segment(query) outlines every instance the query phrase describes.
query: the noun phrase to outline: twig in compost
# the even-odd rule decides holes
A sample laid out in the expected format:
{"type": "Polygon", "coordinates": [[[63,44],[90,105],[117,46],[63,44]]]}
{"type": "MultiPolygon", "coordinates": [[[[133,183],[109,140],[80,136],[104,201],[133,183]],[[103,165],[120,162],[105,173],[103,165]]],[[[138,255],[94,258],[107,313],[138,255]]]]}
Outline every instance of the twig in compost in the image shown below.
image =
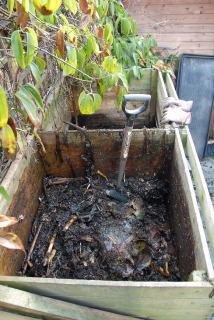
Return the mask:
{"type": "Polygon", "coordinates": [[[90,142],[89,136],[87,134],[87,130],[73,123],[65,121],[62,121],[65,123],[70,125],[77,130],[82,134],[85,136],[86,140],[90,142]]]}
{"type": "Polygon", "coordinates": [[[66,224],[63,230],[65,231],[69,229],[71,225],[72,225],[77,221],[78,217],[77,216],[73,216],[66,224]]]}
{"type": "Polygon", "coordinates": [[[49,258],[51,255],[51,254],[54,244],[56,238],[56,234],[57,234],[55,231],[50,241],[47,252],[46,251],[46,256],[44,260],[43,266],[46,266],[48,264],[49,258]]]}
{"type": "Polygon", "coordinates": [[[64,184],[72,181],[83,180],[85,179],[81,177],[77,177],[79,178],[56,178],[49,182],[49,185],[55,185],[64,184]]]}
{"type": "Polygon", "coordinates": [[[38,228],[34,238],[32,242],[27,256],[26,261],[23,268],[23,273],[24,275],[27,269],[27,266],[30,266],[30,259],[35,246],[37,240],[42,227],[43,223],[41,223],[38,228]]]}
{"type": "Polygon", "coordinates": [[[52,261],[56,253],[56,249],[53,249],[51,252],[51,253],[48,259],[48,265],[51,265],[52,263],[52,261]]]}

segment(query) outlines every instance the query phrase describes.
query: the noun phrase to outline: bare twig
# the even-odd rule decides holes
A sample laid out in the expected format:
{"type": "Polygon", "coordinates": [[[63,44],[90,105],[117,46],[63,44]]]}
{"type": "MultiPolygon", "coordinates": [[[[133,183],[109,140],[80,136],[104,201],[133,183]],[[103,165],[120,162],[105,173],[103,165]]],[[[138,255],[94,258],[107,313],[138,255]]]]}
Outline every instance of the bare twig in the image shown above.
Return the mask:
{"type": "Polygon", "coordinates": [[[77,216],[73,216],[66,224],[63,230],[65,231],[69,229],[71,225],[72,225],[77,221],[78,217],[77,216]]]}
{"type": "Polygon", "coordinates": [[[35,246],[37,240],[43,224],[42,222],[39,226],[34,238],[31,244],[31,246],[28,253],[25,264],[23,268],[23,273],[24,275],[27,269],[27,266],[30,265],[30,259],[35,246]]]}
{"type": "Polygon", "coordinates": [[[64,184],[72,181],[83,180],[85,179],[82,177],[72,178],[72,177],[70,178],[54,178],[51,182],[50,180],[49,185],[55,185],[64,184]]]}
{"type": "Polygon", "coordinates": [[[87,134],[87,130],[73,123],[65,121],[62,121],[65,123],[71,126],[77,130],[84,135],[87,140],[90,141],[90,140],[87,134]]]}
{"type": "Polygon", "coordinates": [[[47,252],[46,251],[46,256],[44,260],[43,266],[46,266],[48,263],[49,259],[51,255],[52,250],[53,248],[57,233],[55,231],[50,241],[47,252]]]}

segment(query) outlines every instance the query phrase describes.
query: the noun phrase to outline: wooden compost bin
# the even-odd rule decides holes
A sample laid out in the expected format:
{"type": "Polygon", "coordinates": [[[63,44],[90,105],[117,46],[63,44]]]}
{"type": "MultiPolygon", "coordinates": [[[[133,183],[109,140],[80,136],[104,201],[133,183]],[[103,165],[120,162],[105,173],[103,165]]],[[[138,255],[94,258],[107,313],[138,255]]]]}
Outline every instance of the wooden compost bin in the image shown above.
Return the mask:
{"type": "MultiPolygon", "coordinates": [[[[182,272],[182,282],[148,282],[85,280],[42,278],[29,278],[16,275],[24,255],[18,251],[13,251],[6,249],[1,250],[0,306],[5,311],[18,313],[23,316],[40,317],[47,319],[75,319],[79,320],[94,319],[122,319],[187,320],[202,320],[209,319],[213,311],[213,301],[209,297],[213,286],[202,276],[206,274],[209,279],[214,279],[212,265],[200,215],[196,208],[197,204],[179,132],[178,130],[156,129],[134,130],[126,171],[126,176],[152,176],[162,174],[168,177],[170,185],[170,219],[176,235],[180,268],[182,272]]],[[[76,176],[84,176],[85,169],[81,155],[85,149],[85,138],[79,132],[73,131],[65,132],[43,132],[41,136],[47,151],[42,160],[38,153],[33,153],[22,169],[18,165],[14,177],[17,187],[6,214],[14,216],[25,215],[24,221],[12,228],[22,239],[26,243],[33,220],[37,212],[38,202],[42,186],[42,178],[46,175],[51,175],[67,177],[76,176]],[[19,171],[20,177],[18,181],[15,180],[19,171]]],[[[95,167],[110,176],[117,174],[122,138],[122,130],[89,130],[88,134],[91,141],[95,167]]]]}
{"type": "MultiPolygon", "coordinates": [[[[79,94],[79,90],[73,88],[72,94],[76,103],[74,103],[72,116],[78,115],[78,121],[80,125],[84,126],[88,129],[93,129],[112,128],[116,129],[123,128],[125,125],[126,119],[122,110],[116,107],[116,101],[117,97],[114,90],[108,90],[104,95],[102,103],[101,108],[91,115],[80,115],[78,110],[77,103],[78,98],[79,94]]],[[[157,91],[158,71],[151,68],[152,69],[143,69],[143,77],[141,80],[133,79],[130,81],[129,88],[129,93],[135,94],[150,94],[151,96],[150,108],[149,108],[143,113],[139,115],[135,121],[135,128],[151,127],[155,127],[156,102],[157,96],[157,91]]],[[[135,104],[136,107],[143,103],[136,102],[135,104]]]]}

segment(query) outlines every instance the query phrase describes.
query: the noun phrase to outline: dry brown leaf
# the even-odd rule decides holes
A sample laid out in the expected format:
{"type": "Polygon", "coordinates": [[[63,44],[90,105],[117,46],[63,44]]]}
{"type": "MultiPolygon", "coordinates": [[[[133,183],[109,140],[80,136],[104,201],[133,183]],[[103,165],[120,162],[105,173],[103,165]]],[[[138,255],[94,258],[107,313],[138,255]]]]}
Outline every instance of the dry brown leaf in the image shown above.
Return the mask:
{"type": "Polygon", "coordinates": [[[102,27],[100,25],[98,28],[97,36],[99,39],[103,39],[103,35],[104,31],[102,27]]]}
{"type": "Polygon", "coordinates": [[[12,233],[10,233],[0,232],[0,245],[1,245],[7,248],[12,249],[17,249],[21,250],[25,252],[25,250],[21,240],[20,239],[16,234],[12,233]]]}
{"type": "Polygon", "coordinates": [[[62,59],[64,59],[65,48],[64,41],[64,33],[60,30],[58,30],[56,34],[56,47],[59,51],[62,59]]]}
{"type": "Polygon", "coordinates": [[[80,22],[79,28],[82,29],[84,29],[90,22],[90,15],[84,15],[80,22]]]}
{"type": "Polygon", "coordinates": [[[28,14],[24,9],[22,5],[17,1],[16,4],[16,11],[17,13],[16,24],[22,26],[20,27],[25,27],[27,24],[29,18],[28,14]]]}
{"type": "Polygon", "coordinates": [[[79,0],[79,6],[81,11],[85,14],[89,14],[91,11],[88,6],[88,4],[87,0],[79,0]]]}
{"type": "Polygon", "coordinates": [[[10,226],[16,224],[18,222],[17,218],[13,217],[3,216],[5,215],[0,215],[0,228],[2,228],[10,226]]]}

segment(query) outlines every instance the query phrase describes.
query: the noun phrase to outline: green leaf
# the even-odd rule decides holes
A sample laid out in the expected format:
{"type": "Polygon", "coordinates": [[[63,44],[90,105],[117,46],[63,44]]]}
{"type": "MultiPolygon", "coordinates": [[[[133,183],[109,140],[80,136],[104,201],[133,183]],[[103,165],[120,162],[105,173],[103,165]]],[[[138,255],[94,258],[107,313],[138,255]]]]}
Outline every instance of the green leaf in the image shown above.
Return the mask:
{"type": "Polygon", "coordinates": [[[38,41],[37,36],[35,32],[32,28],[28,27],[29,28],[25,28],[28,30],[27,35],[27,50],[25,58],[25,64],[27,68],[31,63],[34,58],[34,57],[36,54],[38,46],[38,41]]]}
{"type": "Polygon", "coordinates": [[[128,91],[128,82],[126,77],[124,73],[118,73],[118,76],[122,82],[126,90],[128,91]]]}
{"type": "Polygon", "coordinates": [[[39,128],[41,127],[42,119],[39,117],[37,104],[35,102],[33,98],[29,92],[24,88],[22,87],[15,95],[22,103],[25,110],[26,111],[31,122],[35,128],[39,128]]]}
{"type": "Polygon", "coordinates": [[[76,71],[77,63],[77,53],[76,49],[72,44],[68,43],[66,44],[67,52],[67,57],[66,62],[73,66],[74,68],[65,64],[63,67],[63,74],[64,76],[69,75],[74,75],[76,71]]]}
{"type": "Polygon", "coordinates": [[[36,103],[38,107],[42,112],[44,116],[44,105],[42,99],[42,98],[39,92],[32,84],[28,83],[22,86],[22,88],[23,88],[28,92],[29,96],[31,96],[34,100],[36,103]]]}
{"type": "Polygon", "coordinates": [[[46,68],[46,64],[45,60],[37,56],[34,56],[34,61],[36,64],[40,72],[41,75],[43,73],[45,68],[46,68]]]}
{"type": "Polygon", "coordinates": [[[40,87],[41,82],[41,78],[40,71],[37,65],[35,65],[37,64],[33,62],[30,64],[30,68],[34,78],[36,82],[36,86],[39,87],[40,87]]]}
{"type": "Polygon", "coordinates": [[[103,62],[102,65],[103,69],[107,72],[109,73],[116,74],[119,72],[122,72],[122,67],[121,65],[117,63],[117,59],[110,56],[106,57],[105,57],[103,62]]]}
{"type": "Polygon", "coordinates": [[[0,85],[0,101],[1,105],[0,109],[1,107],[0,114],[0,128],[3,127],[5,127],[8,121],[8,107],[7,98],[4,91],[2,87],[0,85]]]}
{"type": "Polygon", "coordinates": [[[12,14],[14,8],[15,2],[15,0],[7,0],[7,4],[10,15],[12,14]]]}
{"type": "Polygon", "coordinates": [[[94,108],[94,103],[91,95],[90,94],[86,94],[85,91],[82,91],[80,95],[78,100],[80,112],[83,114],[90,114],[94,113],[95,109],[94,108]]]}
{"type": "Polygon", "coordinates": [[[80,70],[82,70],[85,63],[86,58],[86,54],[84,48],[80,48],[82,49],[78,50],[77,54],[78,68],[80,70]]]}
{"type": "Polygon", "coordinates": [[[75,16],[77,12],[77,1],[75,0],[64,0],[64,5],[66,10],[70,10],[75,16]]]}
{"type": "Polygon", "coordinates": [[[12,154],[13,153],[15,153],[16,149],[16,138],[13,131],[11,127],[8,124],[0,130],[0,138],[2,146],[4,149],[8,149],[8,152],[12,154]]]}
{"type": "Polygon", "coordinates": [[[120,20],[121,24],[121,30],[122,34],[127,35],[128,35],[131,29],[131,24],[129,20],[126,19],[128,18],[123,18],[120,20]]]}
{"type": "Polygon", "coordinates": [[[7,200],[11,199],[10,198],[9,194],[7,192],[3,186],[0,186],[0,194],[7,200]]]}
{"type": "Polygon", "coordinates": [[[17,30],[13,32],[11,36],[11,45],[13,53],[16,59],[18,65],[23,69],[27,68],[26,67],[25,65],[24,52],[19,30],[17,30]]]}
{"type": "Polygon", "coordinates": [[[98,94],[93,94],[94,102],[94,107],[95,111],[99,109],[102,103],[102,99],[100,95],[98,94]]]}
{"type": "Polygon", "coordinates": [[[124,95],[128,92],[127,91],[125,88],[121,87],[119,90],[119,92],[117,96],[117,106],[120,110],[122,108],[122,104],[124,95]]]}
{"type": "Polygon", "coordinates": [[[112,33],[111,26],[110,24],[106,24],[105,28],[104,29],[104,40],[108,41],[109,40],[112,33]]]}

